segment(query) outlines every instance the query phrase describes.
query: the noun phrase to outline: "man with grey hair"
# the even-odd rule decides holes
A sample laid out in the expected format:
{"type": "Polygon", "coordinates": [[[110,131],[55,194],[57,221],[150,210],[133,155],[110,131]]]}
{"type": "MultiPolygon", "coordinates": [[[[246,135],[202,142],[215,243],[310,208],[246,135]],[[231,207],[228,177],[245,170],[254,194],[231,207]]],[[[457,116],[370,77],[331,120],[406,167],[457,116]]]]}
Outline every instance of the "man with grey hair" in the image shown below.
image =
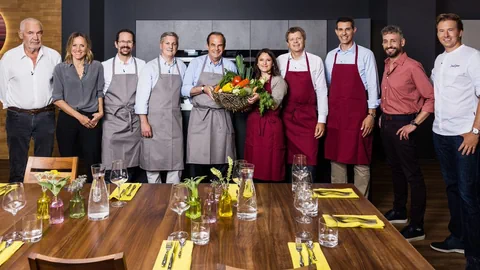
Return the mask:
{"type": "Polygon", "coordinates": [[[55,122],[55,109],[52,103],[52,89],[54,67],[61,62],[61,56],[57,51],[42,45],[43,27],[39,20],[32,18],[26,18],[20,24],[19,36],[23,43],[5,53],[0,64],[0,100],[7,111],[6,121],[7,143],[9,150],[10,174],[10,182],[23,182],[28,155],[29,144],[32,137],[34,141],[34,156],[51,156],[53,151],[55,122]]]}
{"type": "Polygon", "coordinates": [[[140,167],[147,171],[147,178],[149,183],[161,183],[161,177],[160,172],[166,171],[166,183],[180,183],[181,172],[184,168],[183,155],[183,142],[182,119],[180,105],[181,89],[186,66],[183,62],[175,57],[178,47],[179,38],[175,32],[166,32],[161,35],[160,42],[160,55],[146,64],[141,72],[137,88],[135,111],[140,117],[140,121],[142,140],[141,144],[140,167]]]}
{"type": "Polygon", "coordinates": [[[401,30],[398,26],[388,25],[381,31],[383,48],[387,56],[381,87],[381,108],[383,113],[380,119],[381,136],[387,160],[391,167],[393,184],[394,196],[393,208],[385,214],[386,219],[393,223],[407,223],[407,211],[408,185],[410,185],[411,197],[410,215],[411,219],[409,225],[402,229],[401,234],[410,242],[425,239],[424,226],[424,217],[426,206],[426,188],[420,166],[417,158],[416,129],[434,111],[434,94],[433,87],[420,63],[407,56],[403,49],[406,41],[401,30]]]}

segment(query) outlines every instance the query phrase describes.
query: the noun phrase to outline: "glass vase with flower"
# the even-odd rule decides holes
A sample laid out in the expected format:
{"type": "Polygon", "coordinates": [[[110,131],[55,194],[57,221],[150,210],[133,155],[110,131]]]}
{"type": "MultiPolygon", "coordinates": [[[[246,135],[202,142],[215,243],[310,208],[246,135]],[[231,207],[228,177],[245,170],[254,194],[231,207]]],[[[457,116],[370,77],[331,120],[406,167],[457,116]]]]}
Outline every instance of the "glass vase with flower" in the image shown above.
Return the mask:
{"type": "Polygon", "coordinates": [[[58,171],[54,171],[44,172],[44,177],[40,177],[39,183],[42,187],[47,189],[51,191],[54,196],[49,206],[50,224],[58,224],[63,223],[64,219],[63,206],[63,201],[57,196],[61,190],[67,183],[71,176],[62,177],[58,171]]]}
{"type": "Polygon", "coordinates": [[[85,200],[81,194],[81,191],[86,181],[87,177],[86,175],[82,175],[77,178],[71,181],[71,183],[67,186],[67,190],[73,194],[73,195],[69,202],[69,217],[72,218],[76,218],[76,219],[84,217],[86,213],[85,210],[85,200]]]}
{"type": "Polygon", "coordinates": [[[212,174],[218,178],[217,185],[221,185],[222,191],[218,204],[218,214],[220,218],[231,218],[233,215],[233,201],[231,196],[229,192],[229,183],[231,179],[233,167],[233,161],[231,157],[227,157],[228,161],[228,168],[226,177],[224,177],[221,171],[215,168],[211,168],[212,174]]]}
{"type": "Polygon", "coordinates": [[[189,191],[188,203],[190,206],[188,210],[186,212],[186,217],[187,217],[193,220],[199,218],[201,215],[201,203],[198,192],[198,186],[201,181],[207,177],[205,176],[199,176],[195,177],[189,178],[184,179],[184,183],[188,188],[190,192],[189,191]]]}

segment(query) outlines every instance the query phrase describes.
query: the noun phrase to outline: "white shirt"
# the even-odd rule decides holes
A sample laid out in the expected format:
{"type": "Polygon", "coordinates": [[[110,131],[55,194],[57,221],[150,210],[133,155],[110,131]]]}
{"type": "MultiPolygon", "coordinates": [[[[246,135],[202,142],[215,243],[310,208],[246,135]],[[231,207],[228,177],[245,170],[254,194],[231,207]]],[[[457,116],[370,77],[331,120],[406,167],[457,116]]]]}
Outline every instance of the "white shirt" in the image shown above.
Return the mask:
{"type": "Polygon", "coordinates": [[[55,66],[61,62],[61,56],[57,51],[45,46],[41,45],[37,58],[37,63],[35,67],[32,60],[26,55],[23,43],[5,53],[0,64],[0,100],[3,104],[3,108],[14,107],[25,109],[38,109],[47,106],[52,103],[53,79],[53,73],[55,66]]]}
{"type": "Polygon", "coordinates": [[[309,64],[312,81],[316,94],[317,100],[318,122],[321,123],[326,123],[326,119],[328,114],[328,99],[327,97],[328,91],[325,78],[323,61],[320,57],[304,51],[300,58],[297,59],[293,59],[290,53],[283,54],[278,57],[277,61],[282,77],[285,78],[287,65],[290,59],[289,71],[295,72],[308,71],[305,55],[307,53],[309,64]]]}
{"type": "MultiPolygon", "coordinates": [[[[115,58],[115,74],[135,74],[135,65],[133,57],[129,58],[126,63],[120,60],[117,54],[116,56],[107,60],[102,63],[104,71],[104,75],[105,83],[103,92],[106,93],[110,85],[112,78],[112,69],[113,61],[115,58]]],[[[137,65],[138,76],[145,65],[145,61],[135,57],[137,65]]]]}
{"type": "Polygon", "coordinates": [[[470,132],[473,126],[476,111],[480,95],[480,51],[465,45],[462,45],[453,51],[440,54],[436,59],[432,73],[431,78],[434,84],[435,106],[435,119],[433,125],[433,131],[439,135],[448,136],[455,136],[470,132]]]}
{"type": "MultiPolygon", "coordinates": [[[[135,114],[148,114],[148,107],[151,91],[155,86],[158,80],[159,74],[158,58],[155,58],[147,63],[141,71],[137,87],[135,107],[135,114]]],[[[180,59],[174,58],[173,64],[168,64],[160,55],[161,74],[170,74],[175,75],[179,74],[178,69],[180,72],[180,76],[183,82],[184,75],[185,77],[186,66],[180,59]]],[[[180,94],[179,97],[180,100],[180,94]]]]}
{"type": "MultiPolygon", "coordinates": [[[[375,57],[372,51],[362,46],[358,45],[358,54],[357,65],[359,74],[368,94],[368,108],[373,109],[378,107],[379,101],[379,87],[380,87],[375,57]]],[[[341,50],[340,46],[330,51],[327,55],[325,60],[326,74],[327,81],[329,85],[331,84],[332,70],[333,70],[335,55],[337,52],[336,64],[355,64],[355,57],[356,43],[352,43],[354,45],[345,51],[341,50]]]]}

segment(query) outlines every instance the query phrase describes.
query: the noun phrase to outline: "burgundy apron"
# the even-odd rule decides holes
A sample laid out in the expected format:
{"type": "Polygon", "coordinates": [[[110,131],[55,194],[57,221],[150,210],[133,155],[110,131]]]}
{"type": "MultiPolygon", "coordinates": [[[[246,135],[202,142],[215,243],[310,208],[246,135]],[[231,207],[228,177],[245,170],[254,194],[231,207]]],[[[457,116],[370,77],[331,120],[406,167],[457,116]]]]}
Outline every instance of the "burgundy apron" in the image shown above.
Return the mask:
{"type": "Polygon", "coordinates": [[[315,91],[311,76],[309,63],[307,53],[305,53],[307,67],[308,71],[296,72],[290,72],[289,69],[290,60],[288,60],[285,78],[289,88],[283,113],[283,122],[285,126],[285,131],[287,142],[287,163],[292,165],[293,155],[298,154],[302,154],[306,155],[307,161],[307,165],[314,166],[317,164],[318,140],[314,137],[317,121],[317,100],[315,91]]]}
{"type": "MultiPolygon", "coordinates": [[[[257,104],[253,110],[249,113],[246,126],[246,138],[244,158],[250,163],[255,164],[254,179],[274,181],[280,181],[284,180],[285,172],[285,139],[283,133],[283,125],[280,116],[280,107],[276,110],[267,110],[262,117],[259,111],[257,104]]],[[[268,93],[272,93],[271,85],[272,77],[265,85],[265,89],[268,93]]]]}
{"type": "Polygon", "coordinates": [[[327,122],[327,126],[325,144],[325,158],[337,162],[346,164],[365,165],[370,164],[372,151],[372,133],[363,139],[362,134],[361,125],[368,113],[366,89],[359,74],[357,65],[358,57],[358,45],[356,45],[355,60],[355,64],[336,64],[337,54],[335,55],[328,101],[329,111],[327,122]]]}

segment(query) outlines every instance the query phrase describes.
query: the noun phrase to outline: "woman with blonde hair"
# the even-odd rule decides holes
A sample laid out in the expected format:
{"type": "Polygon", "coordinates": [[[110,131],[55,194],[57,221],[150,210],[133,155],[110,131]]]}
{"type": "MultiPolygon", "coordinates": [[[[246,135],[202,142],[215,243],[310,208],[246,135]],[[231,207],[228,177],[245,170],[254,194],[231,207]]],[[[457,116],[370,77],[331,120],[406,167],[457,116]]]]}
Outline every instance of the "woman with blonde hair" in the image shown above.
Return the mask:
{"type": "Polygon", "coordinates": [[[59,150],[61,156],[83,156],[87,170],[88,182],[92,180],[90,165],[101,162],[101,146],[102,134],[101,119],[104,115],[103,110],[103,88],[104,84],[103,67],[101,63],[93,59],[93,54],[91,50],[91,42],[87,35],[77,32],[73,32],[69,38],[66,47],[66,55],[63,63],[58,64],[55,68],[53,76],[53,85],[52,101],[60,110],[58,118],[56,133],[59,150]]]}

